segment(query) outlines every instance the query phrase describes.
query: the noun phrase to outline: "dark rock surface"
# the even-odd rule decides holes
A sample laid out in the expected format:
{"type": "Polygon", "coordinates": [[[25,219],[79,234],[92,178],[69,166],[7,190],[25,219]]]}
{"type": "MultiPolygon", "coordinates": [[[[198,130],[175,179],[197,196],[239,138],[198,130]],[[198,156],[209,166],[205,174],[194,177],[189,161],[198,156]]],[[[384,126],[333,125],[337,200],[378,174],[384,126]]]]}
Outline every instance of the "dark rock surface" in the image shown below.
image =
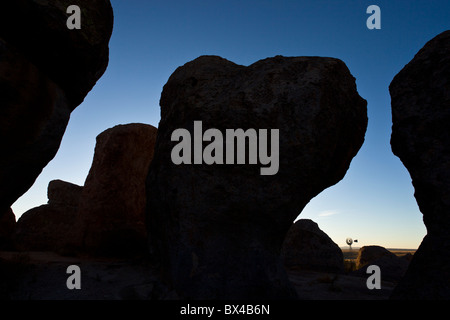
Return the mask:
{"type": "Polygon", "coordinates": [[[32,64],[19,52],[0,39],[0,93],[2,97],[0,123],[0,147],[3,151],[0,160],[0,207],[4,208],[9,206],[31,187],[44,166],[54,157],[59,146],[61,139],[70,116],[70,110],[69,103],[65,94],[60,88],[41,71],[32,64]]]}
{"type": "Polygon", "coordinates": [[[0,300],[51,300],[55,301],[68,300],[72,301],[79,300],[177,300],[176,294],[162,283],[159,278],[156,266],[144,259],[129,260],[79,257],[66,257],[50,252],[0,252],[0,300]],[[66,283],[70,275],[67,272],[67,268],[72,265],[80,267],[81,277],[81,290],[68,290],[66,283]]]}
{"type": "Polygon", "coordinates": [[[0,250],[11,250],[13,247],[13,236],[15,231],[16,225],[16,218],[11,208],[10,207],[7,211],[0,215],[0,250]]]}
{"type": "Polygon", "coordinates": [[[0,108],[0,147],[2,151],[0,162],[0,213],[4,211],[29,189],[42,170],[55,155],[58,149],[71,113],[82,101],[106,70],[109,52],[108,45],[113,25],[113,13],[109,0],[81,1],[82,0],[69,1],[52,0],[46,1],[24,0],[0,1],[0,94],[2,98],[0,108]],[[66,12],[68,5],[79,5],[82,9],[82,30],[69,30],[66,25],[68,16],[66,12]]]}
{"type": "Polygon", "coordinates": [[[372,263],[378,259],[385,256],[392,257],[396,257],[396,255],[385,248],[381,246],[376,245],[373,245],[369,246],[363,246],[363,247],[359,249],[355,264],[356,264],[356,268],[359,269],[368,264],[372,263]]]}
{"type": "Polygon", "coordinates": [[[393,298],[434,299],[450,299],[450,235],[448,231],[450,227],[450,66],[450,31],[445,31],[428,42],[415,56],[394,78],[389,87],[391,97],[393,125],[392,129],[391,144],[393,153],[398,156],[410,173],[415,191],[415,197],[422,213],[424,222],[427,229],[427,234],[416,253],[404,278],[393,294],[393,298]]]}
{"type": "Polygon", "coordinates": [[[113,10],[109,0],[48,0],[44,1],[34,0],[16,0],[14,1],[2,1],[0,5],[0,37],[23,53],[26,58],[38,68],[46,73],[66,93],[72,109],[79,105],[105,71],[109,60],[109,50],[108,46],[113,27],[113,10]],[[76,5],[80,7],[81,15],[81,30],[69,30],[66,25],[69,15],[66,11],[70,5],[76,5]]]}
{"type": "Polygon", "coordinates": [[[78,206],[81,193],[82,187],[71,183],[59,180],[54,180],[49,183],[48,190],[48,204],[33,208],[22,214],[18,220],[16,229],[14,235],[14,245],[16,250],[23,251],[51,251],[66,255],[74,255],[79,246],[74,242],[80,232],[76,227],[76,222],[79,220],[78,215],[78,206]]]}
{"type": "Polygon", "coordinates": [[[48,203],[51,205],[58,205],[58,204],[70,206],[78,206],[82,193],[83,187],[75,184],[60,180],[53,180],[49,183],[47,192],[48,198],[48,203]]]}
{"type": "Polygon", "coordinates": [[[135,123],[124,125],[119,125],[106,130],[98,135],[93,162],[83,187],[60,180],[50,181],[48,188],[48,204],[34,208],[24,213],[18,221],[14,238],[16,249],[23,251],[49,251],[71,256],[84,255],[122,257],[148,253],[147,242],[147,231],[145,225],[145,216],[146,198],[145,181],[153,155],[157,129],[150,125],[135,123]]]}
{"type": "Polygon", "coordinates": [[[161,261],[164,275],[175,287],[182,297],[198,299],[231,298],[266,298],[283,299],[295,296],[279,257],[282,243],[293,221],[310,200],[324,189],[339,182],[344,176],[352,160],[363,143],[367,124],[366,101],[358,95],[354,79],[343,62],[333,58],[309,57],[277,57],[265,59],[245,67],[216,56],[202,56],[177,69],[164,87],[161,98],[161,115],[154,157],[147,181],[148,203],[147,216],[153,252],[161,261]],[[183,127],[193,135],[193,125],[196,120],[202,121],[203,129],[216,128],[224,134],[226,129],[279,129],[279,171],[274,175],[260,175],[260,165],[174,164],[171,159],[171,152],[176,143],[171,141],[172,131],[183,127]]]}
{"type": "Polygon", "coordinates": [[[118,125],[103,132],[98,136],[92,165],[85,182],[79,207],[79,224],[76,228],[81,229],[83,250],[93,254],[122,255],[127,255],[139,252],[148,252],[147,245],[147,232],[145,224],[146,193],[145,184],[146,178],[153,155],[157,131],[155,127],[145,124],[134,123],[123,125],[118,125]]]}
{"type": "Polygon", "coordinates": [[[342,272],[344,268],[344,260],[342,251],[337,244],[333,242],[329,236],[319,228],[318,224],[311,220],[307,219],[299,219],[292,225],[287,234],[282,247],[281,254],[284,264],[287,269],[300,270],[307,270],[327,272],[338,273],[342,272]]]}
{"type": "Polygon", "coordinates": [[[369,265],[375,265],[380,268],[381,278],[384,281],[398,282],[402,279],[409,265],[410,259],[407,257],[399,257],[385,248],[377,245],[370,246],[364,246],[359,250],[356,262],[357,271],[353,272],[353,274],[367,277],[367,269],[369,265]]]}
{"type": "MultiPolygon", "coordinates": [[[[179,300],[175,291],[161,282],[158,273],[158,266],[145,259],[127,260],[110,259],[65,257],[48,252],[0,252],[0,300],[107,300],[179,300]],[[81,290],[67,290],[66,283],[69,276],[66,270],[69,265],[76,265],[80,267],[81,275],[81,290]]],[[[289,271],[289,278],[296,290],[299,299],[310,300],[387,300],[393,288],[392,283],[382,281],[381,290],[367,290],[366,277],[358,277],[341,274],[337,277],[332,277],[327,273],[308,271],[289,271]]],[[[179,313],[179,309],[173,310],[174,306],[169,303],[170,312],[179,313]]],[[[187,305],[186,301],[180,302],[183,306],[187,305]]],[[[271,305],[270,309],[271,315],[273,310],[271,305]]],[[[144,307],[148,305],[148,301],[143,306],[144,307]]],[[[214,314],[220,313],[216,310],[214,314]]]]}

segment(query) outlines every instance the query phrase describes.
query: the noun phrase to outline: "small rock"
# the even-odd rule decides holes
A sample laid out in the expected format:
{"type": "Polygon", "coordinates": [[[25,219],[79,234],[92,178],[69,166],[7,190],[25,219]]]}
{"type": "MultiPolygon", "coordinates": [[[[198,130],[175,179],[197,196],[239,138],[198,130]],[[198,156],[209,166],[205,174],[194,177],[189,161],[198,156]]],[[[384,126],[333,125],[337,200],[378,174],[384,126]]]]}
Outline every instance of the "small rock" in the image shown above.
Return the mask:
{"type": "Polygon", "coordinates": [[[393,253],[381,246],[373,245],[371,246],[363,246],[363,247],[359,249],[358,255],[356,261],[356,269],[359,269],[366,265],[371,263],[376,260],[384,256],[393,257],[397,257],[393,253]]]}
{"type": "Polygon", "coordinates": [[[342,250],[332,240],[328,235],[319,228],[318,224],[311,220],[307,219],[299,219],[291,227],[284,241],[281,253],[284,264],[287,269],[293,269],[319,271],[326,272],[339,273],[343,271],[344,267],[344,260],[342,250]]]}
{"type": "Polygon", "coordinates": [[[397,282],[401,280],[405,273],[409,265],[409,260],[402,257],[399,257],[383,247],[373,245],[375,246],[365,246],[360,249],[356,261],[356,270],[353,274],[367,277],[367,267],[370,265],[375,265],[380,268],[381,280],[386,281],[397,282]]]}

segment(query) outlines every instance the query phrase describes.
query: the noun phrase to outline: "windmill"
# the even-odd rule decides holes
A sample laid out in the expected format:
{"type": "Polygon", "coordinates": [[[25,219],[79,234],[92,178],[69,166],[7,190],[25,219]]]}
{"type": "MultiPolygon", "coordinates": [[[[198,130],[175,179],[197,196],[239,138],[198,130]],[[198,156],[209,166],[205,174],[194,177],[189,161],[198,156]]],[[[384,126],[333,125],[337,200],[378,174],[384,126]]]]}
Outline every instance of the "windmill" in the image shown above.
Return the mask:
{"type": "Polygon", "coordinates": [[[351,246],[353,242],[353,239],[351,238],[347,238],[346,240],[347,246],[348,244],[351,251],[351,246]]]}
{"type": "Polygon", "coordinates": [[[353,240],[353,239],[349,237],[349,238],[346,239],[347,246],[348,244],[350,248],[350,250],[352,249],[351,246],[353,243],[357,243],[358,241],[357,239],[353,240]]]}

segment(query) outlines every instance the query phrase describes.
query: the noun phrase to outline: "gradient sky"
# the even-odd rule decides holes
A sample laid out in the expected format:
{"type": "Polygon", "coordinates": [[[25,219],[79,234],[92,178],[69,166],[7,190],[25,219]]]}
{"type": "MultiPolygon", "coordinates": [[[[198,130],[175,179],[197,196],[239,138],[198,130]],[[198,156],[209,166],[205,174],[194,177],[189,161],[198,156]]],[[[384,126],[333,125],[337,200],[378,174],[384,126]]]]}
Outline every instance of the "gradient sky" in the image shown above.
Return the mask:
{"type": "Polygon", "coordinates": [[[74,111],[57,155],[44,170],[31,189],[12,206],[17,218],[28,209],[47,203],[47,187],[50,180],[59,179],[83,185],[91,164],[97,135],[111,126],[135,122],[146,123],[157,127],[160,119],[159,99],[163,86],[176,68],[202,55],[218,55],[239,64],[248,65],[265,58],[277,55],[292,56],[323,56],[339,58],[344,61],[355,78],[359,94],[368,101],[369,122],[364,145],[353,161],[345,178],[336,185],[325,190],[308,204],[299,217],[312,219],[340,246],[345,246],[345,237],[358,238],[358,246],[377,244],[389,248],[417,248],[426,232],[415,198],[409,174],[398,158],[393,155],[390,148],[391,121],[390,98],[388,87],[392,79],[426,42],[443,31],[450,29],[450,1],[399,1],[362,1],[270,1],[258,0],[180,1],[112,0],[115,18],[114,30],[110,43],[110,61],[107,71],[81,105],[74,111]],[[370,30],[366,27],[367,7],[373,4],[381,8],[381,30],[370,30]]]}

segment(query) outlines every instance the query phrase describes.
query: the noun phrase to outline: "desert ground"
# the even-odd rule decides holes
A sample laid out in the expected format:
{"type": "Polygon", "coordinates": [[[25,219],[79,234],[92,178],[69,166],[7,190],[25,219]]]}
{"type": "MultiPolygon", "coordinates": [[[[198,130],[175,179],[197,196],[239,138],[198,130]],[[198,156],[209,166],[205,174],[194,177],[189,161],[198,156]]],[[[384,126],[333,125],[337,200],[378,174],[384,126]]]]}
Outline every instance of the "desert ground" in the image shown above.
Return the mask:
{"type": "MultiPolygon", "coordinates": [[[[172,300],[177,298],[176,294],[159,283],[153,264],[144,258],[124,261],[115,259],[96,259],[65,257],[49,252],[0,252],[0,299],[5,300],[134,300],[159,299],[172,300]],[[69,275],[66,268],[71,265],[79,265],[81,272],[81,289],[68,290],[66,284],[69,275]]],[[[348,271],[341,274],[335,274],[300,270],[287,272],[289,277],[297,292],[299,299],[306,300],[383,300],[388,299],[396,283],[382,281],[380,290],[369,290],[366,284],[367,278],[353,274],[350,270],[358,254],[358,248],[342,249],[348,271]]],[[[413,254],[415,250],[399,249],[388,249],[399,256],[409,253],[413,254]]]]}
{"type": "MultiPolygon", "coordinates": [[[[289,271],[289,278],[296,288],[299,299],[310,300],[387,300],[395,287],[396,283],[382,280],[380,290],[373,289],[369,290],[366,284],[367,278],[353,273],[355,261],[359,252],[359,248],[352,248],[351,250],[346,248],[340,248],[343,252],[346,268],[346,272],[342,274],[333,274],[320,272],[306,271],[289,271]]],[[[414,255],[415,249],[387,249],[400,257],[409,253],[414,255]]]]}

